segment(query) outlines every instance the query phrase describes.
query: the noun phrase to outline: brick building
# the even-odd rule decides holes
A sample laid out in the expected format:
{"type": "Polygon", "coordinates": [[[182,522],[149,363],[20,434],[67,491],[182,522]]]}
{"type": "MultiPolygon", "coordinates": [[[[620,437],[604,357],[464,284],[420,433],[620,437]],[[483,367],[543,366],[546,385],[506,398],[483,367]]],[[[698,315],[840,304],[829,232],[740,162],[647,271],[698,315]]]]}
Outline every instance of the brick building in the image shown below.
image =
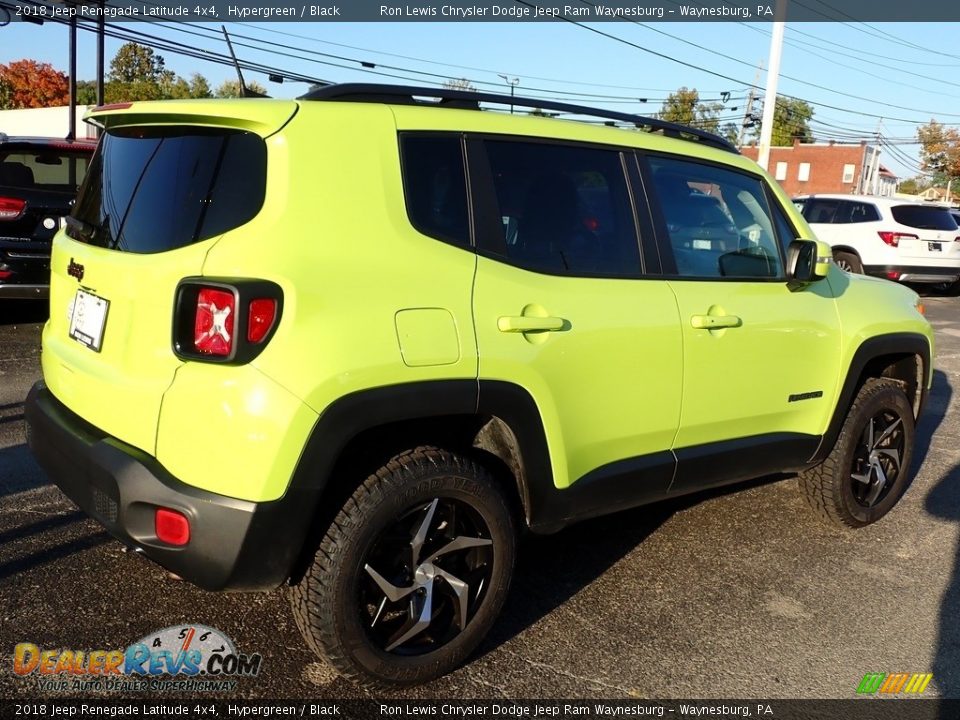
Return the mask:
{"type": "MultiPolygon", "coordinates": [[[[802,144],[796,139],[792,147],[770,147],[769,171],[789,195],[819,193],[856,193],[888,196],[895,192],[897,178],[879,163],[880,149],[862,142],[857,145],[848,145],[831,142],[826,144],[802,144]]],[[[740,151],[747,157],[757,161],[758,150],[757,146],[747,146],[740,151]]]]}

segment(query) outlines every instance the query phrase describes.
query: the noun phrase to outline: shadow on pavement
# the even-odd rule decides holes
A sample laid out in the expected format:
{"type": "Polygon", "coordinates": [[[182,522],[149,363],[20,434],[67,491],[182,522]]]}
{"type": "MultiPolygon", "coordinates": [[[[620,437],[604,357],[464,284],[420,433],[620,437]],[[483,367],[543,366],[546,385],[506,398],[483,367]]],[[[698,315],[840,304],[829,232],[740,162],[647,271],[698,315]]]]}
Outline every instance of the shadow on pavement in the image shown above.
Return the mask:
{"type": "MultiPolygon", "coordinates": [[[[960,699],[960,604],[960,548],[953,548],[954,564],[949,584],[941,602],[937,644],[932,670],[935,682],[944,699],[960,699]]],[[[933,516],[960,524],[960,465],[956,465],[948,472],[926,498],[925,509],[933,516]]],[[[956,705],[949,709],[945,707],[940,716],[944,720],[956,720],[956,705]]]]}
{"type": "Polygon", "coordinates": [[[0,545],[32,535],[45,532],[71,524],[87,517],[83,512],[78,510],[51,517],[26,525],[0,532],[0,545]]]}
{"type": "Polygon", "coordinates": [[[112,541],[111,536],[105,532],[100,532],[87,536],[29,554],[23,557],[0,564],[0,581],[19,573],[27,571],[74,554],[112,541]]]}
{"type": "Polygon", "coordinates": [[[579,523],[551,536],[529,536],[521,544],[508,600],[501,616],[488,636],[474,655],[475,660],[504,644],[562,605],[602,575],[637,546],[641,544],[675,514],[707,500],[783,480],[794,476],[778,474],[657,503],[579,523]]]}
{"type": "Polygon", "coordinates": [[[25,300],[6,300],[0,302],[0,325],[11,325],[44,322],[49,314],[49,306],[47,301],[25,300]]]}
{"type": "Polygon", "coordinates": [[[0,449],[0,498],[17,493],[34,489],[50,483],[37,464],[33,456],[25,444],[21,444],[0,449]]]}

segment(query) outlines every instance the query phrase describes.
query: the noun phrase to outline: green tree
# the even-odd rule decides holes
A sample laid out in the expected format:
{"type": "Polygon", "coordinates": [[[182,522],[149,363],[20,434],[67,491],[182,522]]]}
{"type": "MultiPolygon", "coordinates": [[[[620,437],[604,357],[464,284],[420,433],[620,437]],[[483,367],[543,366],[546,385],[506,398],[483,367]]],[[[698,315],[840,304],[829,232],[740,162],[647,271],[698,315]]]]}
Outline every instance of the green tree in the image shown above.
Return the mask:
{"type": "Polygon", "coordinates": [[[929,124],[918,127],[917,138],[921,146],[920,153],[921,169],[934,174],[936,180],[939,176],[945,185],[947,179],[952,179],[960,177],[960,132],[955,128],[948,128],[932,119],[929,124]]]}
{"type": "MultiPolygon", "coordinates": [[[[239,81],[227,80],[220,84],[213,92],[213,96],[219,98],[241,98],[239,81]]],[[[252,91],[265,95],[267,94],[267,89],[255,80],[245,82],[247,88],[252,91]]]]}
{"type": "Polygon", "coordinates": [[[777,97],[774,112],[774,125],[772,133],[771,146],[788,146],[793,144],[794,139],[798,139],[802,142],[813,142],[813,134],[809,125],[814,113],[813,107],[805,101],[799,99],[783,97],[777,97]]]}
{"type": "Polygon", "coordinates": [[[717,132],[719,128],[719,116],[723,107],[722,103],[705,103],[700,101],[698,90],[681,87],[667,97],[662,106],[659,115],[660,119],[694,127],[712,132],[717,132]]]}
{"type": "Polygon", "coordinates": [[[165,68],[165,61],[163,57],[155,53],[152,49],[136,43],[130,42],[122,45],[110,63],[108,79],[117,82],[130,83],[139,82],[160,83],[163,79],[168,79],[174,74],[165,68]]]}
{"type": "Polygon", "coordinates": [[[96,105],[97,101],[96,92],[96,82],[92,80],[79,80],[77,83],[77,105],[96,105]]]}
{"type": "Polygon", "coordinates": [[[898,188],[898,192],[909,194],[918,194],[922,192],[930,186],[930,181],[922,176],[916,176],[918,177],[909,178],[900,182],[898,188]]]}

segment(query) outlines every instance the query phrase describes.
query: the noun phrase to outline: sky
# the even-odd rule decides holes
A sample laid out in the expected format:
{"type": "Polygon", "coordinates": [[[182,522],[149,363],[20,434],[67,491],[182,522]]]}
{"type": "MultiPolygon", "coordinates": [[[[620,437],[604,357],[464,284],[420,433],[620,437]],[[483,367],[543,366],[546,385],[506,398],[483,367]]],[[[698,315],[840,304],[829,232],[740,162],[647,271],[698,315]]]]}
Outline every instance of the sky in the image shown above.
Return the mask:
{"type": "MultiPolygon", "coordinates": [[[[334,82],[375,82],[436,85],[448,78],[466,78],[480,90],[509,93],[509,85],[499,75],[518,80],[516,93],[529,97],[545,97],[641,114],[655,115],[666,95],[682,86],[698,89],[703,100],[722,102],[722,93],[730,93],[721,113],[722,120],[741,123],[751,82],[765,87],[768,78],[760,69],[770,53],[770,24],[760,23],[714,22],[606,22],[580,26],[559,22],[442,23],[426,22],[368,23],[226,23],[239,59],[299,75],[334,82]],[[375,65],[363,71],[361,62],[375,65]]],[[[810,102],[815,108],[813,128],[816,139],[855,142],[882,137],[882,163],[903,179],[920,173],[915,128],[933,118],[947,125],[960,125],[960,51],[956,43],[960,23],[832,23],[787,23],[778,91],[810,102]]],[[[68,67],[68,30],[64,25],[12,23],[0,28],[0,64],[25,57],[48,63],[65,72],[68,67]]],[[[219,24],[135,23],[113,24],[118,32],[144,33],[196,49],[222,53],[227,50],[219,24]]],[[[236,77],[233,68],[161,49],[168,68],[185,77],[199,71],[214,85],[236,77]]],[[[78,78],[95,78],[95,36],[81,30],[78,45],[78,78]]],[[[263,72],[246,71],[244,78],[262,83],[273,97],[294,97],[308,90],[305,82],[272,83],[263,72]]],[[[124,40],[107,38],[107,63],[124,40]]]]}

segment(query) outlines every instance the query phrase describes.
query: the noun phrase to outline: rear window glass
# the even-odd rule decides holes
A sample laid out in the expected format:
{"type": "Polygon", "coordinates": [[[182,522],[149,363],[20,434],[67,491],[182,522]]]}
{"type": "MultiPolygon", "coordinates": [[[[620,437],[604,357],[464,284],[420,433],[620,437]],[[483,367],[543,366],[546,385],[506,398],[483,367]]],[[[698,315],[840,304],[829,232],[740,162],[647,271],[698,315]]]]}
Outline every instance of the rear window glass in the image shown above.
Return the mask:
{"type": "Polygon", "coordinates": [[[71,237],[100,246],[136,253],[156,253],[170,250],[213,237],[240,226],[255,217],[263,204],[266,179],[266,148],[262,139],[251,133],[232,130],[191,128],[127,128],[108,131],[102,140],[80,192],[73,216],[80,221],[67,229],[71,237]]]}
{"type": "Polygon", "coordinates": [[[470,245],[465,171],[460,139],[457,135],[438,136],[406,134],[401,136],[401,148],[404,190],[409,218],[414,227],[425,234],[453,244],[466,247],[470,245]]]}
{"type": "Polygon", "coordinates": [[[92,153],[72,153],[54,148],[38,150],[15,150],[11,152],[0,152],[0,186],[11,187],[20,189],[59,192],[74,194],[84,178],[90,158],[92,153]]]}
{"type": "Polygon", "coordinates": [[[932,207],[917,205],[902,205],[892,207],[892,214],[895,221],[900,224],[919,229],[942,230],[957,230],[957,224],[948,209],[941,207],[932,207]]]}

